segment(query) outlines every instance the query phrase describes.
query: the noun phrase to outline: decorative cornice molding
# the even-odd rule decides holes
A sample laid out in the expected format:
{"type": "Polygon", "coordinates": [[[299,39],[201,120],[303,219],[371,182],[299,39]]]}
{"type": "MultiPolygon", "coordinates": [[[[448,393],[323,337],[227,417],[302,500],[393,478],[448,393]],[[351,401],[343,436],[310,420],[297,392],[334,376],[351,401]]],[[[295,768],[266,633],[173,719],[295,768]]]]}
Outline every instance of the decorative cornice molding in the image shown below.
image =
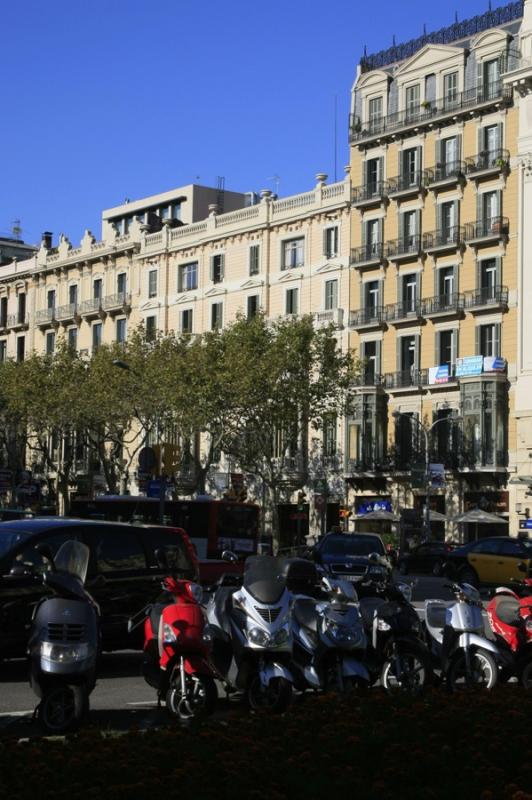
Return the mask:
{"type": "Polygon", "coordinates": [[[528,153],[518,157],[518,164],[524,168],[525,176],[528,177],[532,177],[532,153],[528,153]]]}

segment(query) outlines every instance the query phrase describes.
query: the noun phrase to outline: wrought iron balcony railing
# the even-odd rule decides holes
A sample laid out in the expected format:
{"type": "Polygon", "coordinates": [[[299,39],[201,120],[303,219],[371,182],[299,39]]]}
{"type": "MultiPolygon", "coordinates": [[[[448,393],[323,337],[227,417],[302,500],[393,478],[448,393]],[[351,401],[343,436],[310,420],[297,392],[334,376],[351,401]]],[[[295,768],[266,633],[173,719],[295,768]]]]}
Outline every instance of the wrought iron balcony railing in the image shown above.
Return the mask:
{"type": "Polygon", "coordinates": [[[50,324],[57,319],[57,310],[55,306],[35,311],[35,323],[38,325],[43,325],[50,324]]]}
{"type": "Polygon", "coordinates": [[[498,239],[508,234],[509,226],[509,221],[507,217],[497,216],[489,217],[469,223],[464,226],[464,240],[467,242],[472,242],[476,240],[489,239],[498,239]]]}
{"type": "Polygon", "coordinates": [[[464,226],[457,225],[447,228],[443,228],[435,231],[429,232],[423,234],[423,250],[427,252],[446,249],[458,248],[464,241],[464,226]]]}
{"type": "Polygon", "coordinates": [[[420,300],[414,300],[410,302],[402,302],[386,305],[386,320],[392,322],[396,322],[407,319],[422,317],[422,304],[420,300]]]}
{"type": "Polygon", "coordinates": [[[6,327],[10,328],[23,327],[27,327],[29,324],[29,315],[16,312],[18,313],[8,314],[6,321],[6,327]]]}
{"type": "Polygon", "coordinates": [[[473,175],[477,173],[490,172],[498,172],[508,170],[510,159],[510,154],[508,150],[499,148],[500,149],[486,150],[482,151],[474,156],[467,158],[465,162],[466,166],[466,171],[468,175],[473,175]]]}
{"type": "Polygon", "coordinates": [[[427,183],[427,175],[426,170],[420,170],[410,173],[406,173],[389,179],[388,184],[388,195],[391,197],[410,192],[416,192],[422,189],[427,183]]]}
{"type": "Polygon", "coordinates": [[[497,285],[495,286],[481,287],[481,288],[464,294],[465,300],[465,308],[469,310],[482,307],[491,306],[508,306],[508,287],[497,285]]]}
{"type": "Polygon", "coordinates": [[[404,257],[418,255],[421,251],[421,235],[416,234],[414,235],[405,236],[395,240],[391,240],[386,243],[386,257],[393,260],[404,257]]]}
{"type": "Polygon", "coordinates": [[[97,297],[84,301],[80,304],[80,311],[82,315],[93,314],[97,314],[103,310],[101,297],[97,297]]]}
{"type": "Polygon", "coordinates": [[[387,389],[393,389],[413,387],[418,387],[422,385],[422,371],[413,367],[393,373],[387,373],[384,377],[384,384],[387,389]]]}
{"type": "Polygon", "coordinates": [[[388,181],[379,181],[377,182],[371,183],[358,187],[352,189],[352,205],[357,206],[378,202],[388,195],[388,181]]]}
{"type": "Polygon", "coordinates": [[[73,319],[78,315],[78,307],[77,303],[71,303],[69,304],[63,305],[57,308],[56,312],[56,316],[58,320],[62,320],[73,319]]]}
{"type": "Polygon", "coordinates": [[[115,309],[121,309],[125,307],[130,306],[131,302],[131,297],[130,293],[124,292],[119,292],[119,293],[108,295],[103,299],[103,309],[107,311],[115,309]]]}
{"type": "Polygon", "coordinates": [[[351,328],[358,328],[368,326],[384,324],[385,320],[385,311],[384,307],[379,305],[380,306],[372,306],[354,311],[350,311],[350,316],[349,323],[351,328]]]}
{"type": "Polygon", "coordinates": [[[423,316],[428,317],[443,314],[459,313],[463,311],[464,307],[464,295],[461,293],[453,293],[445,294],[446,293],[423,300],[423,316]]]}
{"type": "Polygon", "coordinates": [[[364,370],[355,377],[353,382],[356,387],[375,387],[383,385],[383,376],[375,371],[366,369],[368,370],[364,370]]]}
{"type": "Polygon", "coordinates": [[[501,100],[510,101],[512,96],[511,88],[504,86],[500,79],[488,84],[482,84],[462,92],[454,92],[442,98],[424,102],[416,106],[389,115],[374,119],[370,122],[363,123],[358,115],[350,114],[350,120],[349,139],[351,143],[395,133],[402,128],[407,128],[414,125],[418,126],[431,123],[438,118],[456,114],[462,111],[466,111],[474,107],[501,100]]]}
{"type": "Polygon", "coordinates": [[[381,241],[376,243],[368,243],[359,247],[351,249],[351,263],[355,266],[361,266],[373,263],[380,263],[384,258],[384,245],[381,241]]]}
{"type": "Polygon", "coordinates": [[[438,184],[456,182],[465,175],[466,166],[464,161],[451,161],[451,162],[439,164],[425,170],[427,178],[426,183],[428,187],[438,184]]]}

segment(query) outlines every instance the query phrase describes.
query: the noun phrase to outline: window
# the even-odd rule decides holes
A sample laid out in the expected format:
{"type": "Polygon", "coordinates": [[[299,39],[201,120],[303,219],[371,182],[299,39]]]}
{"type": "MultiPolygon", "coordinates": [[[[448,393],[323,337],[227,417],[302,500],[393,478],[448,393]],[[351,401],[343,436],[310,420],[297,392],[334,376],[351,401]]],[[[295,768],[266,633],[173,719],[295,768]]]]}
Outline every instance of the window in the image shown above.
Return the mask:
{"type": "Polygon", "coordinates": [[[157,296],[157,287],[158,269],[151,269],[148,274],[148,297],[152,298],[157,296]]]}
{"type": "Polygon", "coordinates": [[[25,337],[20,335],[17,339],[16,354],[16,358],[17,362],[21,362],[24,360],[25,352],[25,337]]]}
{"type": "Polygon", "coordinates": [[[4,340],[0,340],[0,363],[5,362],[7,358],[7,340],[3,339],[4,340]]]}
{"type": "Polygon", "coordinates": [[[499,541],[499,551],[500,555],[505,556],[523,558],[530,558],[530,554],[526,551],[521,542],[511,538],[499,541]]]}
{"type": "Polygon", "coordinates": [[[211,257],[211,279],[213,283],[219,283],[223,281],[224,277],[224,254],[217,254],[211,257]]]}
{"type": "Polygon", "coordinates": [[[157,328],[156,321],[156,316],[148,316],[145,321],[146,333],[146,341],[154,341],[156,337],[156,332],[157,328]]]}
{"type": "Polygon", "coordinates": [[[458,330],[444,330],[436,333],[436,365],[449,365],[449,375],[453,375],[453,367],[455,363],[457,354],[456,349],[456,345],[458,330]]]}
{"type": "Polygon", "coordinates": [[[380,373],[380,341],[366,341],[361,343],[361,352],[364,371],[365,383],[367,385],[372,385],[375,379],[380,373]]]}
{"type": "Polygon", "coordinates": [[[51,310],[55,309],[56,295],[56,293],[54,289],[52,289],[47,291],[47,310],[51,310]]]}
{"type": "Polygon", "coordinates": [[[370,314],[376,314],[380,304],[380,281],[376,280],[372,281],[365,282],[363,289],[364,305],[365,310],[370,314]]]}
{"type": "Polygon", "coordinates": [[[440,141],[440,149],[439,160],[441,160],[445,166],[453,167],[459,159],[459,144],[457,135],[440,141]]]}
{"type": "Polygon", "coordinates": [[[500,73],[500,67],[499,58],[497,58],[484,62],[483,67],[484,89],[484,99],[491,99],[496,96],[497,96],[500,73]]]}
{"type": "Polygon", "coordinates": [[[223,325],[223,303],[219,302],[220,303],[213,303],[211,306],[211,330],[221,329],[223,325]]]}
{"type": "Polygon", "coordinates": [[[97,300],[95,299],[101,300],[102,296],[102,279],[99,278],[93,281],[93,299],[97,300]]]}
{"type": "Polygon", "coordinates": [[[478,326],[476,330],[477,338],[477,354],[486,357],[499,357],[501,353],[501,343],[500,341],[501,327],[500,323],[493,323],[478,326]]]}
{"type": "Polygon", "coordinates": [[[486,192],[481,195],[481,200],[482,220],[489,224],[493,222],[500,215],[499,206],[499,192],[495,190],[486,192]]]}
{"type": "Polygon", "coordinates": [[[178,291],[183,292],[197,289],[198,283],[198,262],[192,262],[192,263],[180,265],[179,270],[178,291]]]}
{"type": "Polygon", "coordinates": [[[488,154],[497,154],[497,153],[501,146],[501,142],[502,134],[501,127],[498,123],[493,125],[485,126],[482,130],[480,135],[481,137],[481,149],[487,151],[488,154]]]}
{"type": "Polygon", "coordinates": [[[404,336],[400,338],[400,370],[403,372],[411,372],[416,368],[417,358],[416,335],[410,335],[408,336],[404,336]]]}
{"type": "Polygon", "coordinates": [[[495,299],[498,285],[500,283],[499,278],[499,262],[497,258],[490,258],[480,262],[479,267],[479,276],[481,297],[481,301],[484,302],[495,299]]]}
{"type": "Polygon", "coordinates": [[[418,288],[418,277],[417,273],[402,275],[401,282],[402,286],[401,287],[402,293],[401,300],[403,307],[403,311],[406,313],[416,312],[417,308],[418,288]]]}
{"type": "Polygon", "coordinates": [[[383,181],[384,165],[384,159],[381,157],[368,159],[365,164],[365,180],[367,196],[372,197],[378,195],[381,189],[381,182],[383,181]]]}
{"type": "Polygon", "coordinates": [[[418,229],[418,212],[414,210],[402,213],[402,217],[403,243],[406,248],[415,248],[417,240],[418,229]]]}
{"type": "Polygon", "coordinates": [[[380,96],[369,100],[368,107],[368,123],[370,132],[377,129],[382,121],[383,111],[383,98],[380,96]]]}
{"type": "Polygon", "coordinates": [[[407,119],[411,119],[416,118],[419,112],[420,104],[420,85],[418,84],[406,88],[406,101],[405,103],[406,113],[407,119]]]}
{"type": "Polygon", "coordinates": [[[485,379],[477,382],[475,381],[460,385],[463,423],[463,444],[461,456],[467,467],[488,465],[506,466],[508,458],[507,425],[508,419],[508,390],[505,384],[485,379]]]}
{"type": "Polygon", "coordinates": [[[46,355],[53,355],[55,348],[55,332],[47,332],[46,335],[45,345],[46,347],[46,355]]]}
{"type": "Polygon", "coordinates": [[[259,274],[260,270],[260,245],[256,244],[249,247],[249,276],[259,274]]]}
{"type": "Polygon", "coordinates": [[[453,243],[456,239],[457,213],[458,213],[457,204],[455,201],[447,201],[439,205],[440,231],[440,236],[439,238],[442,244],[453,243]]]}
{"type": "Polygon", "coordinates": [[[118,318],[116,321],[116,341],[121,344],[125,342],[127,334],[126,333],[126,318],[118,318]]]}
{"type": "Polygon", "coordinates": [[[253,318],[257,314],[259,307],[259,295],[251,295],[253,296],[248,296],[247,301],[247,318],[249,319],[253,318]]]}
{"type": "Polygon", "coordinates": [[[499,552],[499,548],[498,541],[494,540],[487,540],[476,543],[471,549],[470,552],[480,553],[485,554],[496,554],[499,552]]]}
{"type": "Polygon", "coordinates": [[[421,149],[416,147],[405,149],[401,154],[401,164],[402,170],[401,174],[402,180],[402,186],[406,187],[416,185],[419,178],[419,172],[421,168],[421,149]]]}
{"type": "Polygon", "coordinates": [[[24,323],[26,319],[26,294],[22,293],[18,295],[18,314],[17,319],[19,323],[24,323]]]}
{"type": "Polygon", "coordinates": [[[334,457],[337,453],[337,419],[335,415],[327,416],[324,422],[323,435],[323,448],[325,457],[334,457]]]}
{"type": "Polygon", "coordinates": [[[77,350],[77,340],[78,332],[77,328],[72,327],[68,329],[67,333],[67,337],[68,347],[72,350],[77,350]]]}
{"type": "Polygon", "coordinates": [[[78,286],[76,285],[70,285],[69,288],[69,304],[72,306],[77,306],[78,300],[78,286]]]}
{"type": "Polygon", "coordinates": [[[298,314],[298,288],[286,290],[286,314],[298,314]]]}
{"type": "Polygon", "coordinates": [[[95,553],[97,573],[102,573],[146,569],[146,562],[144,550],[138,536],[133,532],[114,531],[90,532],[91,538],[93,538],[91,550],[95,553]]]}
{"type": "Polygon", "coordinates": [[[298,238],[283,242],[282,270],[284,270],[304,266],[304,238],[298,238]]]}
{"type": "Polygon", "coordinates": [[[181,312],[181,333],[193,333],[193,309],[186,309],[181,312]]]}
{"type": "Polygon", "coordinates": [[[337,256],[338,254],[339,231],[338,226],[325,228],[324,235],[324,253],[327,259],[330,259],[337,256]]]}
{"type": "Polygon", "coordinates": [[[7,308],[8,298],[4,296],[4,297],[0,298],[0,327],[7,327],[7,308]]]}
{"type": "Polygon", "coordinates": [[[338,279],[330,280],[325,282],[325,310],[332,310],[338,308],[338,279]]]}
{"type": "Polygon", "coordinates": [[[117,294],[122,297],[126,294],[127,286],[127,277],[126,273],[119,273],[117,276],[117,294]]]}
{"type": "Polygon", "coordinates": [[[92,327],[92,348],[95,352],[100,346],[102,342],[102,330],[103,326],[102,323],[95,323],[92,327]]]}
{"type": "Polygon", "coordinates": [[[445,267],[438,270],[438,281],[439,295],[445,302],[450,303],[452,302],[454,291],[455,272],[454,267],[445,267]]]}
{"type": "Polygon", "coordinates": [[[379,219],[373,219],[375,220],[370,220],[365,223],[365,230],[366,256],[369,260],[374,257],[380,257],[381,253],[380,247],[382,243],[382,233],[381,235],[383,221],[379,219]]]}
{"type": "Polygon", "coordinates": [[[443,91],[445,108],[453,107],[458,102],[458,72],[452,72],[444,76],[444,84],[443,91]]]}
{"type": "Polygon", "coordinates": [[[417,442],[416,435],[418,432],[416,422],[417,417],[412,413],[403,413],[395,420],[395,439],[397,466],[400,467],[410,466],[414,459],[417,442]]]}

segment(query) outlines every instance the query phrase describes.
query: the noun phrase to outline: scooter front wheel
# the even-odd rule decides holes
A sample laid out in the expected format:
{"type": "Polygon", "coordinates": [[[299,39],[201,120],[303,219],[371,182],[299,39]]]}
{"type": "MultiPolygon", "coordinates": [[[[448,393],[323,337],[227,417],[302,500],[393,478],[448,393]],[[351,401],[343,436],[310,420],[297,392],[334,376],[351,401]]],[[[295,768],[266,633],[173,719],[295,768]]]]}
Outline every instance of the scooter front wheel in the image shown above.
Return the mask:
{"type": "Polygon", "coordinates": [[[415,693],[420,692],[430,683],[432,671],[429,660],[423,651],[413,646],[402,646],[397,653],[390,656],[383,665],[381,676],[382,687],[389,693],[394,693],[399,690],[415,693]]]}
{"type": "Polygon", "coordinates": [[[252,679],[247,692],[247,700],[250,709],[254,711],[264,710],[273,713],[283,713],[289,705],[292,694],[292,685],[287,679],[282,677],[272,678],[266,686],[262,683],[259,675],[255,675],[252,679]]]}
{"type": "Polygon", "coordinates": [[[493,689],[498,679],[497,665],[492,655],[484,650],[478,649],[470,652],[469,659],[470,667],[468,671],[466,656],[464,652],[457,654],[452,661],[447,674],[447,681],[450,691],[457,691],[474,688],[493,689]]]}
{"type": "Polygon", "coordinates": [[[520,682],[525,689],[532,690],[532,657],[526,663],[522,669],[519,676],[520,682]]]}
{"type": "Polygon", "coordinates": [[[187,674],[185,678],[185,694],[182,693],[180,679],[176,675],[176,680],[171,684],[166,694],[166,705],[171,714],[181,720],[188,720],[213,713],[218,695],[215,682],[210,676],[196,674],[192,675],[187,674]]]}
{"type": "Polygon", "coordinates": [[[77,728],[82,718],[89,710],[89,699],[84,687],[71,685],[54,687],[44,693],[37,712],[39,721],[48,733],[57,735],[73,731],[77,728]]]}

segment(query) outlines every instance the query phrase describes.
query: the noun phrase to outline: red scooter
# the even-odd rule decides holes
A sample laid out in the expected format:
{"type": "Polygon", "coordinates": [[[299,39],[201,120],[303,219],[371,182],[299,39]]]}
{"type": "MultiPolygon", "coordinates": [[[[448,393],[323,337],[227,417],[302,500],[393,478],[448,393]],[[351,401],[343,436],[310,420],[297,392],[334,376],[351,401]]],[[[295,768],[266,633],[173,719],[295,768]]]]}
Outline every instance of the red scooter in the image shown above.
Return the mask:
{"type": "MultiPolygon", "coordinates": [[[[209,644],[204,639],[204,616],[201,606],[202,588],[192,581],[169,576],[162,581],[163,594],[156,601],[130,620],[129,630],[133,631],[144,619],[144,651],[143,672],[146,682],[157,690],[159,705],[164,697],[168,711],[181,720],[189,720],[200,715],[213,713],[218,695],[213,672],[209,660],[209,644]]],[[[158,553],[159,562],[167,560],[158,553]]]]}
{"type": "Polygon", "coordinates": [[[504,587],[497,589],[486,610],[491,628],[496,637],[498,645],[505,656],[503,664],[503,671],[508,677],[514,674],[525,688],[532,688],[532,578],[528,578],[521,582],[515,582],[515,589],[504,587]]]}

